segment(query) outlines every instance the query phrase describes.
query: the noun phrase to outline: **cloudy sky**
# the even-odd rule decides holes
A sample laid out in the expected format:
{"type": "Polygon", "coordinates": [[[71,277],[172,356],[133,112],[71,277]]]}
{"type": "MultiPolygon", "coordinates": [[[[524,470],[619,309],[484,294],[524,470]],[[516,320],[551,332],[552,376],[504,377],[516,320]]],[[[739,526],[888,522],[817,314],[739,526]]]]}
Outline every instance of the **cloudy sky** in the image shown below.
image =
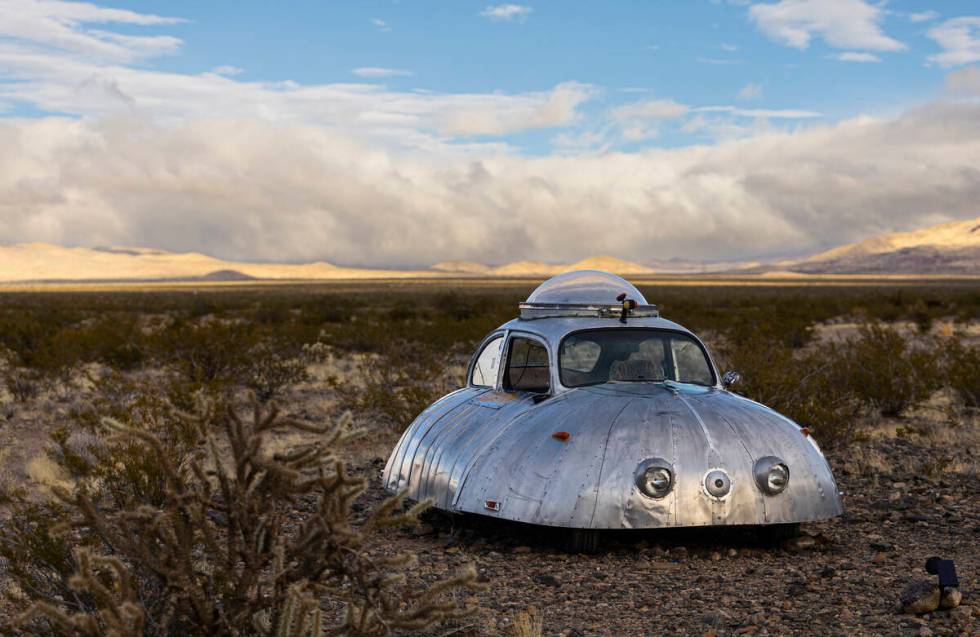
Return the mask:
{"type": "Polygon", "coordinates": [[[145,246],[238,259],[335,262],[339,264],[401,266],[456,259],[498,263],[520,259],[566,261],[605,253],[643,262],[673,257],[713,260],[808,253],[872,235],[980,215],[980,7],[975,0],[645,0],[597,2],[550,0],[497,4],[464,0],[370,0],[343,2],[148,0],[107,4],[48,0],[0,0],[0,244],[40,241],[85,246],[145,246]]]}

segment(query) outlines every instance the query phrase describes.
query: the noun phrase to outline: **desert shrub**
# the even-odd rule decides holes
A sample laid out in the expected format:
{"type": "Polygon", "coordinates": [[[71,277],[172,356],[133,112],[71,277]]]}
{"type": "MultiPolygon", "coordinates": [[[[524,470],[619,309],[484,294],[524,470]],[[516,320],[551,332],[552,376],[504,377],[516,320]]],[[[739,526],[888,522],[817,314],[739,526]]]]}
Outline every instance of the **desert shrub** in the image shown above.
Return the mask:
{"type": "Polygon", "coordinates": [[[39,369],[47,368],[52,357],[51,340],[54,334],[66,324],[67,320],[61,313],[38,311],[37,308],[18,313],[8,312],[0,318],[0,345],[13,355],[12,364],[21,367],[39,369]]]}
{"type": "Polygon", "coordinates": [[[913,347],[906,338],[894,330],[879,324],[867,324],[860,329],[858,337],[842,343],[821,343],[797,350],[781,338],[771,336],[767,330],[761,329],[753,333],[741,332],[726,338],[721,348],[722,358],[742,373],[743,381],[736,390],[773,408],[801,424],[812,426],[822,440],[832,445],[852,443],[859,434],[859,416],[869,408],[891,417],[929,397],[942,383],[938,355],[930,349],[913,347]]]}
{"type": "Polygon", "coordinates": [[[118,509],[143,503],[158,506],[164,501],[166,492],[166,475],[157,459],[146,452],[145,445],[135,440],[121,440],[109,446],[104,442],[102,421],[107,418],[124,425],[153,433],[174,464],[179,464],[186,453],[200,442],[199,429],[179,414],[192,410],[205,397],[216,402],[222,399],[221,394],[211,394],[174,374],[132,375],[112,373],[96,382],[91,400],[82,403],[69,412],[69,423],[50,432],[53,445],[48,454],[77,483],[96,488],[108,506],[118,509]]]}
{"type": "Polygon", "coordinates": [[[839,350],[839,380],[843,390],[851,392],[858,398],[884,415],[895,416],[908,407],[924,400],[941,386],[941,380],[938,355],[932,348],[916,348],[904,337],[896,331],[879,323],[871,323],[861,327],[859,337],[851,340],[839,350]]]}
{"type": "Polygon", "coordinates": [[[303,348],[277,340],[264,340],[256,345],[250,350],[241,375],[242,384],[251,390],[262,403],[277,397],[288,387],[304,380],[307,376],[306,369],[308,362],[303,348]]]}
{"type": "Polygon", "coordinates": [[[145,359],[145,340],[138,326],[136,316],[113,315],[83,324],[64,327],[51,335],[48,368],[70,368],[80,363],[97,362],[119,370],[129,370],[137,368],[145,359]]]}
{"type": "Polygon", "coordinates": [[[780,412],[801,425],[810,427],[816,431],[821,442],[833,446],[850,444],[856,435],[862,403],[839,381],[841,348],[833,344],[823,344],[803,350],[795,350],[784,341],[771,339],[767,333],[760,330],[752,334],[742,333],[738,340],[726,339],[720,349],[723,358],[742,375],[742,380],[735,390],[780,412]]]}
{"type": "MultiPolygon", "coordinates": [[[[61,523],[52,538],[69,538],[72,549],[67,555],[60,544],[52,552],[61,562],[55,565],[42,561],[37,550],[3,554],[6,560],[52,576],[55,584],[22,588],[31,605],[19,622],[19,630],[29,634],[78,635],[384,635],[419,630],[466,612],[449,594],[457,588],[476,586],[472,567],[455,577],[426,584],[413,570],[413,557],[402,554],[386,555],[375,550],[368,542],[389,527],[413,522],[424,504],[403,512],[401,498],[392,498],[363,515],[354,513],[353,503],[366,489],[367,479],[351,475],[334,450],[353,435],[349,417],[323,427],[283,419],[274,408],[266,412],[256,405],[249,418],[204,404],[196,415],[175,415],[197,430],[198,443],[190,445],[179,461],[150,426],[139,428],[108,420],[111,435],[103,442],[108,447],[135,444],[157,464],[166,481],[163,499],[155,506],[134,503],[126,508],[109,507],[101,490],[80,487],[72,494],[60,493],[70,521],[61,523]],[[311,439],[285,448],[270,443],[277,436],[291,431],[311,439]],[[65,580],[66,560],[70,561],[75,573],[65,580]],[[74,540],[88,537],[90,541],[79,547],[74,540]]],[[[13,533],[16,542],[27,534],[13,533]]]]}
{"type": "Polygon", "coordinates": [[[980,346],[964,344],[960,339],[954,337],[946,340],[943,345],[942,350],[943,371],[947,385],[956,391],[969,406],[974,407],[980,406],[980,346]]]}
{"type": "Polygon", "coordinates": [[[437,398],[458,387],[461,381],[448,376],[450,365],[453,359],[451,355],[419,342],[392,339],[383,354],[367,357],[361,366],[363,387],[339,387],[347,395],[347,405],[380,418],[385,423],[400,430],[408,426],[415,417],[437,398]]]}
{"type": "Polygon", "coordinates": [[[25,368],[9,367],[2,372],[4,385],[14,399],[21,403],[25,403],[36,397],[40,392],[42,385],[42,375],[35,370],[25,368]]]}
{"type": "Polygon", "coordinates": [[[212,386],[229,384],[238,379],[247,362],[249,350],[258,343],[259,335],[254,325],[240,321],[224,321],[215,320],[207,322],[178,322],[158,335],[156,346],[158,360],[172,364],[189,382],[212,386]]]}
{"type": "Polygon", "coordinates": [[[731,342],[752,342],[762,334],[770,345],[793,349],[802,348],[810,342],[812,335],[814,320],[812,316],[803,316],[792,313],[777,315],[768,307],[743,308],[738,315],[731,317],[723,332],[731,342]]]}
{"type": "MultiPolygon", "coordinates": [[[[71,540],[53,531],[68,519],[68,509],[56,503],[39,503],[30,501],[24,492],[8,490],[4,494],[4,504],[11,508],[12,513],[4,523],[5,531],[0,537],[0,567],[13,586],[5,588],[4,595],[13,607],[23,606],[34,600],[61,600],[65,607],[73,612],[87,612],[95,609],[91,597],[73,590],[69,582],[76,568],[71,540]]],[[[0,632],[12,635],[12,627],[6,626],[0,619],[0,632]]],[[[80,536],[75,540],[83,544],[86,539],[80,536]]]]}

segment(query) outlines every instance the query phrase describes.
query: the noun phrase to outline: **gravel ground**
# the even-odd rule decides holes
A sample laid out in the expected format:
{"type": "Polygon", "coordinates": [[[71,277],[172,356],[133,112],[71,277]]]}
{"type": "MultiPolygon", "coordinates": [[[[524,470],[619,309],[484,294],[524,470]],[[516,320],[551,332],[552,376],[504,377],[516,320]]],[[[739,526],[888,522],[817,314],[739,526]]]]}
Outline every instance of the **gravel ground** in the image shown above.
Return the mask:
{"type": "MultiPolygon", "coordinates": [[[[420,528],[390,531],[377,551],[415,553],[423,571],[433,578],[450,574],[465,564],[474,562],[486,588],[465,599],[478,609],[470,620],[437,631],[434,636],[516,635],[512,625],[517,614],[534,606],[543,617],[544,635],[586,636],[695,635],[980,635],[980,462],[980,414],[956,408],[947,398],[902,419],[875,423],[875,436],[842,452],[827,453],[840,487],[845,493],[846,515],[831,521],[804,525],[800,536],[778,545],[761,544],[749,534],[720,530],[608,533],[598,554],[569,554],[561,549],[563,537],[556,532],[478,517],[454,518],[435,513],[427,515],[420,528]],[[914,579],[933,579],[923,571],[926,558],[935,555],[956,561],[964,600],[960,608],[919,616],[901,614],[898,601],[904,585],[914,579]]],[[[357,507],[369,507],[386,497],[377,476],[398,434],[374,430],[367,439],[343,450],[354,470],[370,476],[372,486],[357,507]]],[[[19,414],[0,431],[1,450],[10,460],[37,457],[46,445],[47,410],[19,414]]],[[[304,397],[296,403],[313,406],[296,416],[318,422],[333,408],[304,397]]],[[[12,474],[19,480],[38,479],[29,468],[12,474]]]]}
{"type": "MultiPolygon", "coordinates": [[[[587,636],[664,635],[980,635],[980,487],[977,482],[977,417],[973,415],[943,433],[926,436],[883,434],[845,454],[829,455],[840,487],[845,493],[846,515],[831,521],[804,525],[799,536],[778,544],[760,544],[750,535],[729,530],[608,533],[598,555],[569,554],[561,550],[561,537],[553,532],[481,518],[471,519],[429,515],[419,529],[395,532],[385,550],[413,552],[428,571],[446,575],[467,562],[474,562],[487,588],[468,599],[480,608],[469,627],[457,634],[511,634],[514,615],[534,605],[544,617],[544,635],[587,636]],[[912,579],[936,579],[924,571],[926,558],[935,555],[956,561],[964,600],[960,608],[919,616],[901,614],[898,602],[902,589],[912,579]]],[[[375,476],[383,461],[379,456],[359,468],[375,476]]],[[[386,496],[375,480],[368,499],[379,500],[386,496]]]]}

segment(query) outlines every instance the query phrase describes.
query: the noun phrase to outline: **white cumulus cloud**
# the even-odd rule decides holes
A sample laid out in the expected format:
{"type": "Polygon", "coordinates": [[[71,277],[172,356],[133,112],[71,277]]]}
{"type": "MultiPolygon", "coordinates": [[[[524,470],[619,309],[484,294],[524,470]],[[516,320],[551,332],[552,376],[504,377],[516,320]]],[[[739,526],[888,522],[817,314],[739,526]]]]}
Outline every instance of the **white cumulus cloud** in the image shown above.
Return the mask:
{"type": "Polygon", "coordinates": [[[937,11],[931,10],[919,12],[914,12],[907,14],[907,18],[914,23],[926,22],[938,18],[940,14],[937,11]]]}
{"type": "Polygon", "coordinates": [[[359,67],[350,71],[355,75],[366,78],[380,78],[406,76],[411,76],[412,72],[407,70],[382,67],[359,67]]]}
{"type": "Polygon", "coordinates": [[[532,13],[533,9],[529,6],[514,4],[500,4],[487,6],[479,15],[495,21],[523,21],[532,13]]]}
{"type": "Polygon", "coordinates": [[[10,49],[17,46],[38,45],[94,60],[118,62],[130,62],[149,57],[175,52],[181,44],[181,40],[171,36],[125,35],[94,28],[90,25],[115,23],[139,26],[170,25],[182,22],[179,18],[165,17],[119,9],[106,8],[87,3],[52,0],[0,0],[0,46],[10,49]]]}
{"type": "Polygon", "coordinates": [[[669,99],[655,99],[629,103],[614,109],[611,114],[614,120],[646,119],[671,119],[683,116],[690,110],[688,106],[669,99]]]}
{"type": "Polygon", "coordinates": [[[881,58],[874,54],[863,52],[844,52],[835,56],[835,59],[846,62],[873,63],[881,62],[881,58]]]}
{"type": "Polygon", "coordinates": [[[862,0],[780,0],[779,2],[752,5],[749,10],[749,16],[768,37],[784,45],[801,49],[807,49],[814,37],[820,37],[830,46],[837,48],[877,51],[897,51],[906,48],[904,44],[884,33],[879,25],[886,13],[882,6],[862,0]]]}
{"type": "Polygon", "coordinates": [[[980,16],[965,16],[948,20],[934,27],[928,31],[928,36],[937,42],[943,50],[941,53],[930,56],[929,60],[945,67],[951,67],[980,61],[980,16]]]}
{"type": "Polygon", "coordinates": [[[946,77],[946,82],[947,88],[951,93],[965,95],[980,96],[980,66],[973,66],[948,73],[946,77]]]}
{"type": "Polygon", "coordinates": [[[64,119],[0,120],[0,242],[41,241],[88,245],[145,245],[174,250],[197,250],[228,258],[314,260],[377,265],[420,264],[459,258],[496,262],[527,258],[566,260],[609,252],[636,260],[670,256],[728,258],[776,252],[817,250],[872,234],[976,215],[980,191],[980,105],[933,103],[892,119],[861,118],[794,132],[776,131],[712,145],[636,152],[523,157],[504,149],[435,148],[398,151],[328,127],[230,118],[194,120],[165,124],[135,116],[81,122],[64,119]]]}
{"type": "Polygon", "coordinates": [[[244,73],[244,69],[235,66],[229,65],[223,65],[212,68],[211,72],[218,75],[222,75],[231,77],[239,75],[244,73]]]}
{"type": "Polygon", "coordinates": [[[753,100],[761,98],[763,93],[763,88],[761,84],[749,82],[738,91],[737,98],[744,100],[753,100]]]}

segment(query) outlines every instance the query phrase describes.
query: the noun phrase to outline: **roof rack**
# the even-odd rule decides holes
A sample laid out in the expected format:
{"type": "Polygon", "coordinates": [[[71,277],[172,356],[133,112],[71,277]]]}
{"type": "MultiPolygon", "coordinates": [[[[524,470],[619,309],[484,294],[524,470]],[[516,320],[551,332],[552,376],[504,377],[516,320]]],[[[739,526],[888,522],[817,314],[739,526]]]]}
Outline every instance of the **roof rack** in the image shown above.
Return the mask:
{"type": "MultiPolygon", "coordinates": [[[[519,306],[521,319],[526,320],[561,317],[621,318],[623,310],[622,303],[608,304],[573,304],[539,303],[521,302],[519,306]]],[[[638,305],[628,311],[627,317],[660,317],[659,311],[656,305],[638,305]]]]}

